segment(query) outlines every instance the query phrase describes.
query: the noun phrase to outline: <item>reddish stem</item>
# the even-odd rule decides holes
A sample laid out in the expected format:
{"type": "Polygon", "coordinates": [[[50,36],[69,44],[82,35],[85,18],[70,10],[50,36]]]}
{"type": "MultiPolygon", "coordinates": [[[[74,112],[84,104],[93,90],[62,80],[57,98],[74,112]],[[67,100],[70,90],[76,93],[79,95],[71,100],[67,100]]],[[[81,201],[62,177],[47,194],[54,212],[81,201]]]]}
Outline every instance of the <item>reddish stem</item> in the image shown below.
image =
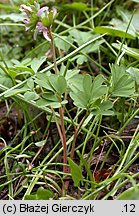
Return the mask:
{"type": "MultiPolygon", "coordinates": [[[[60,123],[61,127],[60,127],[56,118],[55,117],[57,127],[59,134],[63,147],[63,164],[64,162],[63,171],[64,173],[68,173],[69,171],[67,165],[67,150],[66,139],[66,135],[64,121],[64,111],[62,107],[59,108],[60,119],[60,123]]],[[[58,70],[56,60],[56,54],[54,40],[52,35],[51,28],[49,28],[49,36],[51,39],[52,46],[53,58],[55,73],[56,74],[58,74],[58,70]]],[[[68,183],[65,182],[65,183],[62,189],[62,193],[64,194],[65,189],[68,189],[68,183]]],[[[54,115],[54,111],[52,107],[52,109],[54,115]]],[[[60,97],[59,100],[61,100],[60,97]]]]}

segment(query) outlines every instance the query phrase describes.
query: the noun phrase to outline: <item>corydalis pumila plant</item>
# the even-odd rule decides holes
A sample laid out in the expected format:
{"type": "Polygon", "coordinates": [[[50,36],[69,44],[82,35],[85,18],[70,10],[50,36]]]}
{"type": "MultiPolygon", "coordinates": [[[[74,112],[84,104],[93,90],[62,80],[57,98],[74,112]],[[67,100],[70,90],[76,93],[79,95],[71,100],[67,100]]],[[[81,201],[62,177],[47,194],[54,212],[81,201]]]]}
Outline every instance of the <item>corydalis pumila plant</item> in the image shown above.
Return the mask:
{"type": "Polygon", "coordinates": [[[50,29],[57,14],[57,10],[54,8],[51,9],[53,10],[49,10],[49,8],[47,6],[40,8],[40,5],[36,3],[35,4],[35,5],[28,6],[24,4],[21,5],[20,8],[21,11],[25,12],[28,18],[24,19],[23,21],[26,26],[26,31],[30,30],[29,29],[34,31],[34,35],[33,36],[35,41],[39,32],[42,32],[43,36],[46,40],[51,41],[50,33],[50,29]]]}
{"type": "MultiPolygon", "coordinates": [[[[20,8],[23,11],[27,14],[28,18],[23,20],[23,21],[26,25],[26,31],[30,30],[29,29],[34,31],[34,35],[33,36],[36,41],[37,36],[39,32],[42,32],[43,36],[46,40],[51,42],[51,49],[53,54],[53,58],[54,64],[55,74],[57,75],[59,74],[58,71],[56,60],[56,55],[54,42],[52,34],[52,29],[51,31],[52,25],[57,14],[57,10],[54,8],[51,10],[49,10],[49,8],[47,6],[40,8],[39,4],[35,3],[34,5],[29,6],[22,4],[20,8]]],[[[62,107],[59,108],[60,122],[60,126],[56,118],[55,119],[57,127],[59,134],[63,147],[63,161],[64,165],[63,168],[63,172],[66,173],[68,172],[67,161],[67,152],[66,139],[66,135],[64,121],[64,111],[62,107]]],[[[65,185],[63,185],[62,192],[64,194],[65,189],[69,188],[68,187],[69,181],[68,183],[66,180],[65,185]]],[[[55,117],[55,113],[53,107],[51,107],[52,112],[54,115],[55,117]]],[[[59,102],[61,101],[60,97],[59,99],[58,97],[59,102]]]]}

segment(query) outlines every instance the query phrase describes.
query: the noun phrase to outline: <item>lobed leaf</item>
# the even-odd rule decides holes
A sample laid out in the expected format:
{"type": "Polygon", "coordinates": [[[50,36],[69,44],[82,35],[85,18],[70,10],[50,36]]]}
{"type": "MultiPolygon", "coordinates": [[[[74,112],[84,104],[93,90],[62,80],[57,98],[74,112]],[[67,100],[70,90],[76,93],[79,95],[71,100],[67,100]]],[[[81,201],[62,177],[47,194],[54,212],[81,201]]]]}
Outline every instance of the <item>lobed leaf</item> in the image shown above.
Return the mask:
{"type": "Polygon", "coordinates": [[[135,90],[135,82],[131,77],[129,73],[127,73],[125,68],[122,64],[121,66],[117,65],[112,65],[111,72],[112,70],[112,83],[111,92],[113,96],[128,97],[134,94],[135,90]]]}

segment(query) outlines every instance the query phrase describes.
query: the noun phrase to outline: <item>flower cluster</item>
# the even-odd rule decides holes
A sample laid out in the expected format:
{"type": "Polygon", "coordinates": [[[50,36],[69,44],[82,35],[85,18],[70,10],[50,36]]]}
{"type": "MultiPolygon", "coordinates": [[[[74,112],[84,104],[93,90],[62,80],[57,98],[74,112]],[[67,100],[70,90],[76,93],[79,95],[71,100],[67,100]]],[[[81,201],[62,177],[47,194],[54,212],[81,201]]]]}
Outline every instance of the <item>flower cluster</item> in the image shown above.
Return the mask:
{"type": "Polygon", "coordinates": [[[54,8],[50,11],[48,7],[47,6],[40,8],[38,4],[34,6],[35,5],[28,6],[24,4],[23,3],[20,7],[20,10],[26,13],[26,14],[28,18],[23,20],[24,24],[26,24],[26,31],[30,30],[34,30],[34,40],[36,40],[38,33],[41,32],[46,40],[51,41],[50,37],[49,36],[49,29],[50,29],[57,14],[57,10],[54,8]]]}

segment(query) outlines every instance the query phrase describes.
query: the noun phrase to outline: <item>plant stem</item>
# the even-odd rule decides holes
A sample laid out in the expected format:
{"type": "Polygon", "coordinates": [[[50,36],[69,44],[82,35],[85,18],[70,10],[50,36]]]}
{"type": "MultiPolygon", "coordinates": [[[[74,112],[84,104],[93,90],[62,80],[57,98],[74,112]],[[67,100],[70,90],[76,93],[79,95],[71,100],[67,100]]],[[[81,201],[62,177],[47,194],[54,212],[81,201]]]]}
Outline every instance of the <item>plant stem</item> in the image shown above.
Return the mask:
{"type": "MultiPolygon", "coordinates": [[[[63,148],[63,160],[64,164],[67,164],[67,150],[66,139],[66,135],[64,121],[64,116],[62,107],[60,107],[59,110],[60,117],[61,127],[62,134],[63,148]]],[[[68,172],[68,169],[66,165],[64,165],[63,170],[63,172],[66,172],[64,173],[68,172]]]]}
{"type": "MultiPolygon", "coordinates": [[[[61,129],[58,123],[58,121],[54,111],[53,107],[51,107],[52,112],[54,116],[54,118],[56,122],[57,127],[60,138],[63,146],[63,160],[64,164],[68,164],[67,163],[67,151],[66,140],[66,136],[63,136],[63,129],[65,131],[65,127],[61,126],[61,129]]],[[[67,166],[65,165],[63,167],[63,172],[65,172],[66,174],[67,170],[67,166]]],[[[60,112],[61,112],[60,108],[59,111],[60,112]]],[[[61,125],[64,125],[62,123],[61,123],[61,125]]],[[[61,114],[60,115],[61,117],[61,114]]],[[[61,121],[61,118],[60,119],[61,121]]],[[[64,122],[64,119],[63,120],[64,122]]]]}
{"type": "Polygon", "coordinates": [[[55,71],[55,74],[58,74],[58,70],[56,60],[56,54],[54,40],[52,34],[51,28],[49,28],[49,34],[51,41],[52,47],[53,59],[55,71]]]}
{"type": "MultiPolygon", "coordinates": [[[[67,151],[66,138],[66,134],[64,122],[64,111],[62,107],[60,107],[59,110],[60,119],[60,123],[61,127],[59,125],[57,119],[55,118],[57,127],[59,134],[63,147],[63,161],[64,165],[63,168],[63,172],[66,173],[68,172],[67,161],[67,151]]],[[[51,40],[52,46],[53,59],[54,65],[55,73],[57,76],[59,72],[58,71],[56,60],[56,54],[54,40],[52,35],[51,28],[49,28],[49,36],[51,40]]],[[[62,190],[64,194],[64,190],[68,188],[68,184],[66,181],[65,184],[62,189],[62,190]]],[[[51,108],[54,115],[54,118],[55,116],[56,117],[54,111],[54,110],[55,109],[51,108]]],[[[62,98],[58,98],[60,102],[61,99],[62,98]]]]}
{"type": "Polygon", "coordinates": [[[71,159],[74,159],[75,147],[77,136],[83,124],[85,119],[86,119],[86,114],[82,119],[80,123],[75,130],[74,137],[71,150],[71,154],[70,155],[71,159]]]}

